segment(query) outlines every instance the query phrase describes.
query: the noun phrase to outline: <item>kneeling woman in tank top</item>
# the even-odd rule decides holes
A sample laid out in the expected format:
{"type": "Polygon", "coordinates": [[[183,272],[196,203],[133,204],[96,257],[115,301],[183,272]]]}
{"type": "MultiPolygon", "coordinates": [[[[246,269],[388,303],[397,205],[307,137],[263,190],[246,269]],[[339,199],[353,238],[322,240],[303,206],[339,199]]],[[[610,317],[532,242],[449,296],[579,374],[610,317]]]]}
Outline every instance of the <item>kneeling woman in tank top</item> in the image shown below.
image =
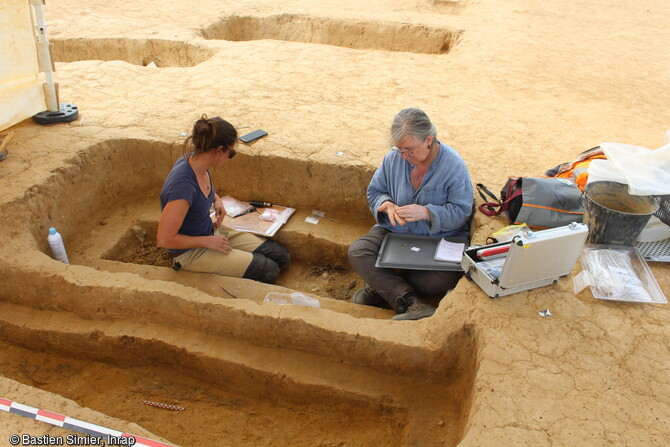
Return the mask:
{"type": "Polygon", "coordinates": [[[208,118],[204,114],[194,125],[192,133],[184,143],[185,155],[178,159],[166,179],[160,195],[161,211],[157,234],[157,245],[168,249],[174,260],[176,269],[198,272],[214,273],[225,276],[246,278],[271,283],[275,281],[281,269],[288,264],[290,257],[286,249],[275,241],[221,227],[226,212],[220,197],[215,193],[209,169],[222,166],[236,155],[237,131],[231,124],[219,117],[208,118]],[[216,221],[212,222],[209,211],[213,205],[216,215],[216,221]]]}

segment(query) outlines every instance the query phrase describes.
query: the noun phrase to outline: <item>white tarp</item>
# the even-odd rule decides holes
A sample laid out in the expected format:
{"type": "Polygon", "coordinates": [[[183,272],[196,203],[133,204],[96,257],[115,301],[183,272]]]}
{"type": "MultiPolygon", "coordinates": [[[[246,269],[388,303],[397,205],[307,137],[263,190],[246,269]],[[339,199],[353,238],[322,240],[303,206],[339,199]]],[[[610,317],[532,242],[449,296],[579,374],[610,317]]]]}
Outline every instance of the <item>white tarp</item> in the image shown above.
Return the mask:
{"type": "Polygon", "coordinates": [[[670,143],[655,150],[637,146],[619,143],[600,143],[607,160],[593,160],[590,164],[588,170],[588,183],[599,181],[612,181],[628,185],[628,193],[634,195],[670,195],[670,143]]]}
{"type": "Polygon", "coordinates": [[[47,109],[42,82],[38,78],[39,69],[33,25],[31,17],[31,7],[28,0],[0,0],[0,131],[36,114],[47,109]]]}

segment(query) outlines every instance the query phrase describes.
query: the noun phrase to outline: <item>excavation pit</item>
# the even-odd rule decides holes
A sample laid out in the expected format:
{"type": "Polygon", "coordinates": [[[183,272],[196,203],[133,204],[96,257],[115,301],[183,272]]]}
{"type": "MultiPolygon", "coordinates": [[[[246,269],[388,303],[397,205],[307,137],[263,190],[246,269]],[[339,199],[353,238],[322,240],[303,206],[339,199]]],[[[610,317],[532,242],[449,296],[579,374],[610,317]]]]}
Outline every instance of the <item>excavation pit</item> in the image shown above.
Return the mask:
{"type": "Polygon", "coordinates": [[[327,445],[340,445],[345,441],[352,445],[374,445],[376,441],[390,446],[403,437],[403,431],[408,422],[406,410],[347,399],[296,401],[295,395],[309,396],[309,389],[294,390],[284,396],[279,388],[276,393],[271,392],[272,384],[259,377],[255,382],[261,392],[255,392],[252,387],[240,389],[229,383],[214,383],[209,375],[207,381],[187,368],[166,368],[152,361],[139,363],[107,362],[82,357],[74,358],[54,353],[59,348],[53,348],[48,352],[34,351],[4,342],[0,342],[0,373],[6,377],[74,400],[83,406],[97,410],[114,417],[135,422],[151,432],[176,444],[184,446],[219,446],[225,438],[229,444],[250,446],[263,445],[285,445],[310,446],[327,431],[327,445]],[[145,400],[179,406],[185,411],[171,411],[144,405],[145,400]]]}
{"type": "Polygon", "coordinates": [[[171,267],[173,263],[171,256],[169,256],[168,250],[158,246],[156,242],[155,232],[157,227],[157,222],[152,222],[148,223],[139,223],[133,226],[110,251],[104,254],[103,258],[116,261],[135,264],[148,265],[163,267],[171,267]],[[136,232],[141,230],[141,234],[136,232]]]}
{"type": "Polygon", "coordinates": [[[213,39],[233,41],[247,41],[267,39],[308,43],[324,44],[355,49],[369,49],[386,51],[437,54],[447,54],[459,41],[462,31],[445,28],[433,27],[419,24],[369,21],[347,20],[292,14],[283,14],[263,17],[253,16],[230,16],[222,19],[203,30],[203,36],[207,39],[213,39]]]}
{"type": "MultiPolygon", "coordinates": [[[[456,445],[467,425],[477,358],[474,330],[470,326],[454,325],[443,333],[439,351],[418,332],[389,320],[390,311],[351,304],[325,290],[333,276],[351,281],[354,276],[346,266],[346,249],[351,241],[369,229],[371,218],[347,221],[347,215],[368,215],[363,193],[373,170],[270,156],[237,155],[235,169],[222,168],[212,176],[217,189],[232,191],[236,185],[250,184],[249,190],[240,190],[240,199],[260,198],[296,206],[296,212],[275,237],[292,250],[297,263],[277,287],[246,280],[176,271],[156,262],[127,262],[142,246],[133,229],[146,231],[145,243],[153,243],[160,211],[158,197],[164,178],[181,152],[181,146],[146,140],[110,140],[82,150],[56,170],[4,216],[32,223],[30,249],[17,251],[11,293],[2,293],[0,303],[0,375],[70,398],[81,405],[136,423],[178,445],[214,446],[213,436],[229,435],[236,445],[274,444],[313,445],[316,438],[323,445],[456,445]],[[320,298],[321,309],[261,303],[268,290],[305,289],[295,278],[303,278],[305,287],[322,278],[324,287],[311,294],[320,298]],[[44,234],[52,224],[63,234],[71,262],[68,266],[50,258],[44,234]],[[183,413],[163,413],[142,404],[143,399],[187,407],[183,413]],[[315,226],[303,220],[314,209],[322,209],[341,222],[325,219],[315,226]],[[265,170],[272,172],[276,188],[263,189],[268,177],[260,174],[254,183],[247,180],[265,170]],[[211,427],[194,433],[199,420],[211,427]]],[[[349,283],[347,294],[359,284],[349,283]]]]}
{"type": "MultiPolygon", "coordinates": [[[[95,146],[71,162],[71,174],[59,169],[55,182],[63,182],[65,187],[53,196],[61,200],[44,204],[48,219],[61,233],[66,241],[71,263],[115,271],[138,271],[128,263],[155,267],[156,272],[170,266],[163,250],[155,247],[155,237],[160,210],[158,200],[162,184],[174,161],[180,155],[181,147],[136,141],[112,141],[95,146]],[[142,227],[147,239],[144,249],[132,230],[134,226],[142,227]],[[54,219],[55,214],[63,220],[54,219]]],[[[292,254],[293,261],[278,281],[279,285],[312,293],[331,291],[339,299],[347,299],[347,294],[362,283],[349,267],[346,252],[349,244],[369,229],[374,223],[364,202],[365,185],[372,173],[359,167],[330,166],[276,157],[252,157],[241,153],[235,160],[235,165],[212,173],[215,186],[219,192],[225,191],[243,200],[257,199],[293,206],[296,212],[274,238],[287,247],[292,254]],[[331,216],[339,217],[340,222],[323,219],[317,226],[304,221],[314,208],[324,210],[331,216]],[[250,185],[241,189],[239,185],[250,185]],[[317,285],[309,284],[312,279],[317,285]]],[[[40,226],[34,229],[35,238],[44,254],[51,255],[41,235],[44,229],[40,226]]],[[[159,272],[163,279],[168,273],[177,281],[191,274],[185,272],[159,272]]],[[[150,278],[150,270],[142,269],[143,274],[150,278]]]]}
{"type": "MultiPolygon", "coordinates": [[[[353,293],[364,285],[362,280],[348,265],[344,265],[340,258],[345,255],[341,247],[323,240],[319,241],[315,244],[313,238],[297,235],[288,246],[292,252],[299,254],[307,252],[312,253],[310,260],[294,259],[277,281],[278,285],[316,295],[344,301],[349,301],[353,293]],[[334,257],[327,259],[314,257],[313,253],[327,253],[330,252],[339,252],[339,258],[334,257]]],[[[130,228],[126,230],[118,241],[108,250],[102,254],[102,259],[116,262],[162,267],[173,267],[173,262],[166,249],[157,246],[156,241],[157,221],[138,221],[130,228]]],[[[281,235],[276,236],[281,240],[281,235]]]]}
{"type": "Polygon", "coordinates": [[[207,60],[213,56],[214,50],[175,40],[150,39],[108,38],[91,39],[87,38],[62,38],[50,40],[53,46],[53,57],[56,62],[72,62],[88,60],[98,60],[107,61],[120,60],[136,65],[146,66],[152,63],[159,67],[193,67],[207,60]]]}
{"type": "Polygon", "coordinates": [[[461,413],[462,383],[448,384],[416,378],[382,374],[365,368],[343,365],[339,362],[287,350],[279,352],[240,343],[232,343],[165,328],[152,327],[148,332],[137,327],[86,321],[60,312],[28,310],[0,303],[3,312],[11,312],[14,322],[0,321],[0,375],[66,397],[85,407],[134,423],[175,444],[194,447],[218,445],[223,436],[235,445],[313,445],[316,439],[320,445],[394,445],[413,444],[418,439],[433,445],[455,445],[464,419],[461,413]],[[143,405],[146,400],[182,407],[184,411],[174,412],[143,405]],[[175,339],[189,340],[195,337],[200,348],[183,349],[175,339]],[[416,402],[416,392],[424,397],[416,402]]]}

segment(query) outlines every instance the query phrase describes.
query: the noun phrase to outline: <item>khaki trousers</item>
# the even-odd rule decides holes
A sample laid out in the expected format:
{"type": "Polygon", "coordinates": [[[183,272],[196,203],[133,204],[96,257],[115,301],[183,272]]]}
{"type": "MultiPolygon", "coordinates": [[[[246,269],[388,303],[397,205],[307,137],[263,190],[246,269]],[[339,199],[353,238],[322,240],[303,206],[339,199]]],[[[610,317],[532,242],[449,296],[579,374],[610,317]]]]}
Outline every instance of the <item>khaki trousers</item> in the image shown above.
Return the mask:
{"type": "Polygon", "coordinates": [[[242,278],[253,258],[252,252],[263,243],[265,239],[255,235],[238,231],[223,227],[218,228],[214,234],[224,235],[228,238],[233,249],[229,253],[224,253],[206,248],[194,248],[174,258],[174,262],[180,264],[181,268],[186,271],[206,273],[214,273],[224,276],[237,277],[242,278]]]}

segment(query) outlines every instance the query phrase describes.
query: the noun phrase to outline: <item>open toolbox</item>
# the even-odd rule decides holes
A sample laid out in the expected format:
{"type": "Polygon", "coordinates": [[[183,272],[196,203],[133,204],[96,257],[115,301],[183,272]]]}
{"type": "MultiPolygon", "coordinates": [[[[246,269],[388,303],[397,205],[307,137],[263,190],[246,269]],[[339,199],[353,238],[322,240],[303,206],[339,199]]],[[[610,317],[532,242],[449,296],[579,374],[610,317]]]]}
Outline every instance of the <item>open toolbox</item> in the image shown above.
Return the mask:
{"type": "Polygon", "coordinates": [[[569,225],[540,231],[524,230],[510,241],[481,246],[470,247],[465,250],[462,260],[462,267],[466,277],[476,282],[489,297],[496,298],[556,283],[560,277],[571,273],[583,247],[588,234],[588,226],[580,223],[573,223],[569,225]]]}

